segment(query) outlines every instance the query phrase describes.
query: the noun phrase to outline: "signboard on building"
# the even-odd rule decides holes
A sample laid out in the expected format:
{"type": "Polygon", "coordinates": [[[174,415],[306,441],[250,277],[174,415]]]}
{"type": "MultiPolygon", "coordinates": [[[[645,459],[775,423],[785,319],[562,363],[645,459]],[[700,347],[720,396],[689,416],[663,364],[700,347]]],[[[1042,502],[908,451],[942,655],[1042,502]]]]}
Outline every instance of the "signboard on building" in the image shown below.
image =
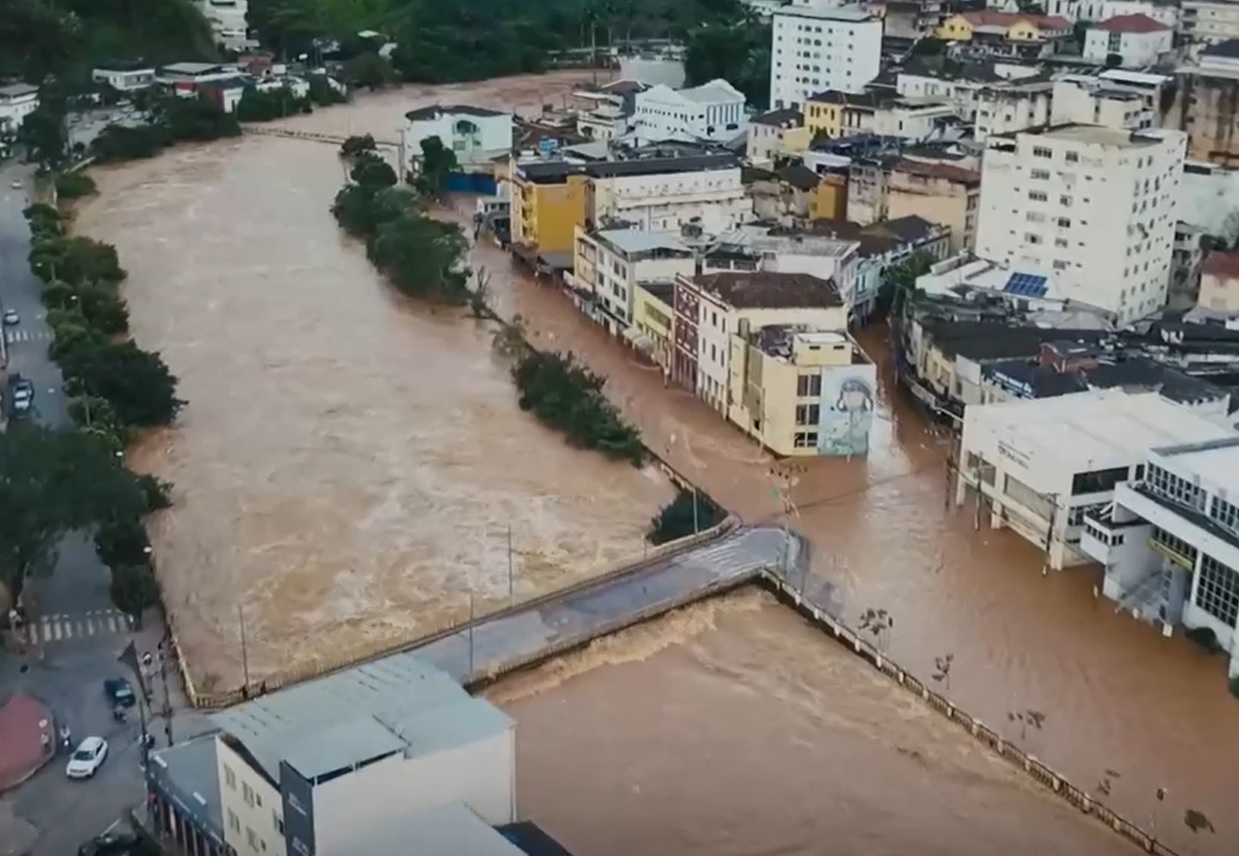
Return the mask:
{"type": "Polygon", "coordinates": [[[544,138],[539,141],[538,148],[539,154],[545,157],[550,155],[557,151],[558,147],[558,140],[544,138]]]}
{"type": "Polygon", "coordinates": [[[867,454],[876,399],[876,368],[871,364],[827,367],[822,370],[821,399],[818,450],[822,456],[850,456],[867,454]]]}
{"type": "Polygon", "coordinates": [[[316,852],[312,784],[285,761],[280,761],[280,788],[283,810],[285,843],[288,856],[315,856],[316,852]]]}

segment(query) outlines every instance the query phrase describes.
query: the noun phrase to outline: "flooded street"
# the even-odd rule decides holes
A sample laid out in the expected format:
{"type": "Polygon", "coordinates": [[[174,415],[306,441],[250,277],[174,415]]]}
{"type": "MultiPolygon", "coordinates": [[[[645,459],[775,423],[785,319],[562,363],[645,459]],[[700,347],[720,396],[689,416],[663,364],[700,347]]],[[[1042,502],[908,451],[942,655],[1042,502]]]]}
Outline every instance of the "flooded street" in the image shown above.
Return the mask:
{"type": "Polygon", "coordinates": [[[657,852],[682,856],[821,856],[904,856],[968,856],[972,854],[1133,856],[1140,851],[1052,796],[907,693],[818,632],[764,592],[744,591],[681,611],[663,621],[632,629],[544,668],[503,681],[486,693],[517,721],[517,790],[519,810],[541,823],[574,852],[596,856],[657,852]]]}
{"type": "MultiPolygon", "coordinates": [[[[164,353],[190,403],[178,426],[136,450],[136,463],[178,483],[178,506],[163,516],[154,534],[162,579],[205,677],[234,686],[240,671],[239,618],[244,616],[255,675],[462,616],[470,588],[492,600],[507,597],[507,527],[510,523],[521,591],[557,584],[641,551],[640,527],[670,491],[663,479],[571,450],[518,411],[505,368],[490,355],[487,331],[455,313],[413,307],[381,286],[358,248],[342,238],[326,209],[342,178],[333,146],[253,136],[96,173],[102,196],[81,211],[80,229],[120,247],[138,341],[164,353]]],[[[661,376],[581,317],[557,291],[532,284],[493,246],[474,253],[492,274],[491,287],[501,314],[522,313],[539,346],[574,350],[608,378],[608,392],[671,464],[750,522],[779,518],[778,486],[796,505],[790,524],[813,541],[814,573],[835,583],[845,621],[878,607],[894,616],[888,653],[930,685],[935,657],[954,654],[950,686],[934,685],[999,731],[1018,712],[1044,713],[1042,729],[1012,738],[1087,790],[1117,771],[1105,802],[1189,855],[1239,852],[1233,795],[1239,787],[1239,702],[1227,694],[1224,663],[1119,614],[1091,594],[1101,575],[1089,567],[1043,576],[1037,550],[1009,532],[974,531],[971,511],[944,508],[948,483],[942,441],[896,396],[887,377],[868,460],[815,460],[787,483],[771,476],[769,458],[685,391],[663,389],[661,376]],[[1192,834],[1181,821],[1188,808],[1206,813],[1217,832],[1192,834]]],[[[521,726],[522,767],[532,779],[523,795],[556,817],[591,856],[661,823],[677,846],[639,848],[691,853],[822,852],[823,820],[847,807],[848,778],[829,785],[804,772],[784,792],[780,770],[748,730],[754,722],[780,722],[806,742],[822,741],[821,768],[834,754],[873,771],[872,782],[856,782],[857,804],[874,813],[864,827],[894,827],[888,840],[858,838],[849,852],[889,852],[900,831],[922,824],[958,845],[951,824],[1001,802],[984,842],[1020,853],[1010,835],[1020,811],[1012,782],[977,758],[955,762],[966,785],[946,785],[911,755],[880,755],[862,729],[813,719],[829,715],[897,730],[916,717],[909,699],[887,698],[838,663],[832,644],[775,608],[745,610],[699,641],[626,669],[599,670],[556,692],[609,694],[617,716],[675,705],[674,714],[624,738],[661,741],[648,756],[609,750],[597,763],[666,764],[695,777],[672,788],[646,767],[657,800],[629,797],[581,816],[609,822],[615,837],[597,836],[571,817],[572,795],[553,811],[552,764],[577,764],[593,724],[566,727],[561,747],[538,696],[527,698],[531,727],[521,726]],[[756,815],[738,806],[738,785],[785,796],[756,815]],[[864,712],[829,712],[833,695],[864,694],[864,712]],[[880,816],[874,806],[885,787],[911,789],[880,816]],[[677,760],[681,747],[710,754],[709,763],[677,760]],[[732,837],[695,841],[721,823],[732,837]],[[819,670],[839,687],[813,683],[819,670]]],[[[289,122],[297,129],[392,138],[402,113],[429,100],[515,106],[547,101],[551,80],[388,93],[289,122]]],[[[909,747],[933,759],[960,752],[957,730],[925,723],[909,747]]],[[[1107,841],[1070,848],[1069,823],[1029,822],[1028,837],[1064,829],[1059,851],[1038,838],[1039,852],[1106,853],[1107,841]]],[[[582,802],[630,780],[603,768],[577,777],[582,802]]],[[[818,752],[776,743],[770,750],[789,763],[818,752]]],[[[882,330],[871,330],[864,343],[875,357],[883,353],[882,330]]]]}

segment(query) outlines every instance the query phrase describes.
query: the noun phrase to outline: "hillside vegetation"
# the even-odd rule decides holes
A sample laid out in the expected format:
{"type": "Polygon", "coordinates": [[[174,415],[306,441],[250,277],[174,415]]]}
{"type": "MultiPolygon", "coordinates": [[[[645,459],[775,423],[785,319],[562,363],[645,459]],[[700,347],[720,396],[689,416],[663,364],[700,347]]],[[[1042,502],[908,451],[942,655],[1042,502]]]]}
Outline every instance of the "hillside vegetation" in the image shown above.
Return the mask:
{"type": "Polygon", "coordinates": [[[0,75],[18,75],[31,82],[43,82],[50,74],[65,82],[87,80],[91,66],[100,60],[143,57],[155,63],[210,59],[216,56],[209,26],[191,0],[0,0],[0,75]]]}

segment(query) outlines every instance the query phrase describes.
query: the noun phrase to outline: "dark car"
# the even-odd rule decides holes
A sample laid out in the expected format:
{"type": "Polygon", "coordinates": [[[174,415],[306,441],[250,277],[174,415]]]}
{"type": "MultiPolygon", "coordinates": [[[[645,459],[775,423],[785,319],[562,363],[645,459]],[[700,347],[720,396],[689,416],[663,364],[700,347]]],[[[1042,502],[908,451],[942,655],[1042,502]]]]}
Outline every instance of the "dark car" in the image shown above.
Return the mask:
{"type": "Polygon", "coordinates": [[[129,856],[138,852],[139,846],[139,840],[136,836],[126,833],[104,833],[82,844],[78,850],[78,856],[129,856]]]}
{"type": "Polygon", "coordinates": [[[105,693],[112,704],[123,707],[132,707],[136,702],[136,697],[130,683],[125,678],[116,677],[105,679],[104,684],[105,693]]]}

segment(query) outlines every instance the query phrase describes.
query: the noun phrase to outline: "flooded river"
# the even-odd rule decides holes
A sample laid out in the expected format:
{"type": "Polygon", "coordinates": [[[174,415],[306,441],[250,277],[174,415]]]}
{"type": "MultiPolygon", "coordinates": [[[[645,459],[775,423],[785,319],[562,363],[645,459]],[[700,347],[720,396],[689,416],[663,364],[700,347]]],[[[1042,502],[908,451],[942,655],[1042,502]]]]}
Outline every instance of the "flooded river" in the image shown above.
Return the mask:
{"type": "Polygon", "coordinates": [[[747,591],[686,609],[661,622],[632,629],[542,669],[504,681],[487,694],[517,720],[517,789],[519,810],[543,824],[573,852],[595,856],[655,853],[682,856],[905,856],[968,856],[972,854],[1133,856],[1140,851],[1054,797],[910,695],[761,592],[747,591]]]}
{"type": "MultiPolygon", "coordinates": [[[[508,380],[473,323],[411,306],[382,289],[358,249],[340,238],[326,210],[341,174],[330,145],[251,137],[100,173],[102,196],[81,214],[83,230],[117,243],[132,277],[128,287],[138,338],[165,353],[191,404],[179,426],[140,449],[138,462],[179,483],[179,502],[154,533],[172,605],[193,623],[196,646],[216,679],[234,684],[239,664],[238,605],[260,670],[432,623],[431,615],[461,614],[469,587],[501,599],[507,587],[506,526],[512,524],[522,586],[532,587],[640,550],[639,525],[670,491],[661,479],[574,453],[517,412],[508,380]]],[[[843,618],[853,623],[866,608],[885,608],[894,618],[888,653],[929,683],[936,656],[954,655],[948,696],[995,728],[1030,710],[1045,715],[1023,746],[1087,789],[1114,773],[1106,803],[1145,826],[1159,818],[1159,834],[1184,853],[1219,854],[1239,851],[1232,796],[1239,788],[1239,702],[1227,694],[1223,663],[1114,611],[1091,595],[1100,573],[1088,568],[1043,576],[1036,549],[1008,532],[974,531],[972,513],[947,509],[943,441],[886,384],[869,459],[815,461],[798,473],[771,474],[771,460],[686,392],[664,389],[660,377],[586,322],[555,291],[531,284],[496,247],[483,246],[474,259],[487,265],[499,311],[523,313],[541,345],[575,350],[609,378],[608,391],[670,463],[750,521],[777,519],[781,489],[797,509],[789,523],[813,541],[814,572],[837,586],[843,618]],[[1192,834],[1181,821],[1186,809],[1204,811],[1217,831],[1192,834]]],[[[289,122],[293,128],[392,137],[401,112],[428,101],[518,105],[553,101],[554,81],[393,92],[289,122]]],[[[672,654],[648,661],[614,702],[617,717],[660,703],[639,687],[702,684],[719,670],[699,657],[672,654]]],[[[763,786],[756,746],[694,787],[763,786]]],[[[790,625],[777,611],[762,609],[717,632],[717,638],[759,632],[772,641],[790,625]]],[[[723,805],[718,796],[670,791],[657,809],[707,821],[703,806],[723,805]]],[[[674,747],[701,734],[701,716],[669,723],[651,757],[674,758],[674,747]]],[[[950,812],[967,818],[985,785],[956,792],[950,812]]],[[[736,685],[764,686],[759,662],[730,674],[736,685]]],[[[726,728],[732,710],[715,704],[709,728],[726,728]]],[[[882,330],[871,330],[865,344],[875,356],[883,351],[882,330]]],[[[792,802],[788,811],[825,811],[822,805],[792,802]]],[[[760,691],[745,702],[750,712],[766,700],[760,691]]],[[[539,751],[558,752],[550,735],[539,751]]],[[[799,647],[828,645],[806,637],[799,647]]]]}

